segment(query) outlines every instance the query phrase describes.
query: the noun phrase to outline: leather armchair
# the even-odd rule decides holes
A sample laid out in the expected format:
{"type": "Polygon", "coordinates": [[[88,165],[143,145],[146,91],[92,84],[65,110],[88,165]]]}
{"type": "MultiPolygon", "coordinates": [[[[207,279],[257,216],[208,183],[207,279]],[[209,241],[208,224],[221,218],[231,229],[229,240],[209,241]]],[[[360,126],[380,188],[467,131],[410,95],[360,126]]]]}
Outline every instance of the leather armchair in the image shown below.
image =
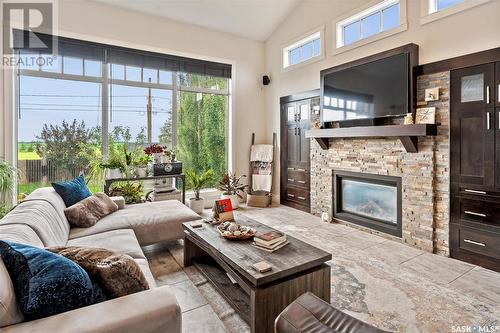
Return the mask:
{"type": "Polygon", "coordinates": [[[307,292],[298,298],[286,308],[282,311],[275,321],[275,333],[332,333],[336,332],[343,333],[389,333],[361,321],[335,308],[310,292],[307,292]]]}

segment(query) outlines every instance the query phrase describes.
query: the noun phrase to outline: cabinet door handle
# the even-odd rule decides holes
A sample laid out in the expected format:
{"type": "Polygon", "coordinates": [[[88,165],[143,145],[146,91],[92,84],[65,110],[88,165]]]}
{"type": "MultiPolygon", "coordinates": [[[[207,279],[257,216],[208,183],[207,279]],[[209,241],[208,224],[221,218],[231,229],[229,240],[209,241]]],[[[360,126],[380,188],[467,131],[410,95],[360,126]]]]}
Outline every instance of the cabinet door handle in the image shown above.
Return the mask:
{"type": "Polygon", "coordinates": [[[487,193],[484,191],[475,190],[465,189],[464,191],[469,193],[482,194],[486,195],[487,193]]]}
{"type": "Polygon", "coordinates": [[[306,198],[304,197],[298,196],[298,199],[302,200],[306,200],[306,198]]]}
{"type": "Polygon", "coordinates": [[[498,95],[497,93],[498,99],[499,104],[500,102],[500,84],[498,84],[498,95]]]}
{"type": "Polygon", "coordinates": [[[484,247],[487,245],[484,243],[475,241],[468,239],[464,239],[464,242],[480,246],[484,247]]]}
{"type": "Polygon", "coordinates": [[[297,171],[305,172],[307,170],[299,168],[298,167],[297,171]]]}
{"type": "Polygon", "coordinates": [[[287,194],[288,197],[292,197],[292,198],[296,196],[292,194],[287,194]]]}
{"type": "Polygon", "coordinates": [[[490,112],[487,112],[487,121],[486,119],[487,123],[487,130],[490,130],[490,121],[491,119],[490,112]]]}
{"type": "Polygon", "coordinates": [[[486,103],[489,104],[490,104],[490,87],[488,86],[486,86],[486,103]]]}
{"type": "Polygon", "coordinates": [[[483,218],[487,217],[487,215],[483,213],[479,213],[471,211],[466,211],[468,210],[464,211],[464,213],[471,215],[482,217],[485,217],[483,218]]]}
{"type": "Polygon", "coordinates": [[[287,170],[296,170],[292,167],[288,167],[287,170]]]}
{"type": "Polygon", "coordinates": [[[297,180],[298,183],[304,184],[307,182],[305,181],[297,180]]]}
{"type": "Polygon", "coordinates": [[[291,182],[294,182],[294,179],[288,178],[287,180],[291,182]]]}

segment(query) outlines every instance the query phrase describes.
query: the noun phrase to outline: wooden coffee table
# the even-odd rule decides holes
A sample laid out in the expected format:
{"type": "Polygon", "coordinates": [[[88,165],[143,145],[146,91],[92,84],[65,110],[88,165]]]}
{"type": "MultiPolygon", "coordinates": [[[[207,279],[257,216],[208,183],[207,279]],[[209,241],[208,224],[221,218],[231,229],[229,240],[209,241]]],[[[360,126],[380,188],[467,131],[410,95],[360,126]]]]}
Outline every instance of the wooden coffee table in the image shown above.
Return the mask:
{"type": "MultiPolygon", "coordinates": [[[[303,293],[309,291],[326,301],[330,303],[330,266],[324,262],[332,258],[331,254],[288,235],[289,244],[272,253],[254,247],[251,240],[240,241],[228,240],[221,237],[215,226],[204,223],[202,228],[191,228],[191,221],[183,224],[185,234],[184,247],[184,267],[195,265],[215,287],[218,291],[250,326],[253,333],[268,333],[273,332],[274,320],[282,310],[303,293]],[[264,260],[272,266],[272,272],[260,273],[252,269],[250,265],[264,260]],[[228,273],[238,284],[233,284],[229,278],[228,273]]],[[[273,229],[254,220],[239,215],[235,220],[241,224],[253,227],[259,232],[265,232],[273,229]]]]}

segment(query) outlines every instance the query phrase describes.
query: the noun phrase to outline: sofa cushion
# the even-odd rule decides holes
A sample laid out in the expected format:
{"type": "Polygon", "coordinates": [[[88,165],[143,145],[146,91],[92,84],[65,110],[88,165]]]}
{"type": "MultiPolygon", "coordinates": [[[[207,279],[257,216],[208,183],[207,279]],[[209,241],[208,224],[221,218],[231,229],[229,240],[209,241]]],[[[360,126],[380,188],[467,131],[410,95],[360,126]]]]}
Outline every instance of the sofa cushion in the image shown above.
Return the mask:
{"type": "Polygon", "coordinates": [[[128,255],[135,259],[146,259],[142,250],[132,229],[122,229],[118,230],[114,230],[93,235],[68,240],[67,246],[75,246],[93,248],[105,248],[115,252],[128,255]]]}
{"type": "Polygon", "coordinates": [[[109,297],[114,298],[120,297],[149,289],[147,281],[139,265],[135,262],[133,258],[127,255],[118,253],[102,248],[97,248],[73,247],[60,247],[48,248],[49,251],[59,254],[75,262],[83,268],[94,280],[99,282],[109,297]]]}
{"type": "Polygon", "coordinates": [[[157,286],[155,279],[152,273],[147,260],[145,259],[135,259],[136,263],[138,264],[142,271],[149,285],[150,289],[152,288],[156,288],[157,286]]]}
{"type": "Polygon", "coordinates": [[[22,202],[1,220],[0,225],[9,225],[13,224],[17,225],[21,224],[29,226],[37,235],[43,243],[44,246],[51,246],[64,245],[67,243],[69,232],[69,225],[64,215],[63,211],[57,211],[49,200],[38,199],[28,199],[22,202]]]}
{"type": "Polygon", "coordinates": [[[38,199],[43,200],[49,202],[60,215],[63,221],[67,222],[65,216],[63,212],[66,207],[65,203],[59,194],[51,187],[42,187],[44,188],[39,188],[35,190],[30,194],[26,197],[24,201],[26,201],[38,199]]]}
{"type": "Polygon", "coordinates": [[[24,317],[18,306],[14,287],[8,272],[0,255],[0,327],[2,327],[15,324],[23,321],[24,317]]]}
{"type": "Polygon", "coordinates": [[[139,204],[128,205],[123,209],[117,211],[103,218],[94,226],[87,228],[72,228],[69,237],[71,239],[112,230],[128,228],[133,229],[141,246],[147,245],[166,240],[183,238],[183,234],[182,223],[199,219],[201,217],[177,200],[170,200],[168,201],[163,201],[139,204]]]}
{"type": "Polygon", "coordinates": [[[20,309],[26,318],[31,319],[42,318],[92,304],[103,299],[94,300],[94,286],[88,274],[79,266],[70,260],[63,257],[42,249],[22,244],[0,241],[0,254],[12,280],[20,309]]]}
{"type": "Polygon", "coordinates": [[[5,241],[9,241],[33,246],[36,247],[43,248],[44,244],[33,229],[29,226],[24,224],[4,224],[2,221],[0,221],[0,239],[5,241]]]}
{"type": "Polygon", "coordinates": [[[92,195],[86,184],[84,175],[83,174],[72,180],[64,182],[56,182],[52,183],[52,186],[55,190],[62,198],[66,206],[69,207],[82,200],[92,195]]]}
{"type": "Polygon", "coordinates": [[[65,209],[64,212],[71,226],[76,227],[89,227],[95,225],[99,219],[110,214],[118,210],[118,206],[104,193],[97,193],[84,199],[65,209]]]}

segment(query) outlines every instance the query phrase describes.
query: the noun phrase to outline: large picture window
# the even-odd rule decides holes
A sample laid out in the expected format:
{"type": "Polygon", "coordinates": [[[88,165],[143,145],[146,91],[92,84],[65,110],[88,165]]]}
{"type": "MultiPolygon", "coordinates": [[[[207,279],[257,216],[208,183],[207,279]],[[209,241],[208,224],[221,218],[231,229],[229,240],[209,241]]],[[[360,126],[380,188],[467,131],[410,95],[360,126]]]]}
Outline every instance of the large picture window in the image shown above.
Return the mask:
{"type": "MultiPolygon", "coordinates": [[[[140,147],[152,143],[158,143],[173,149],[186,168],[201,172],[212,168],[216,175],[215,180],[207,186],[214,186],[227,168],[227,120],[229,105],[230,65],[226,65],[169,56],[151,55],[143,51],[134,51],[89,44],[73,44],[69,41],[63,41],[62,51],[50,67],[19,67],[16,93],[18,104],[18,166],[22,175],[18,185],[18,193],[29,193],[54,181],[70,179],[82,172],[92,176],[94,170],[109,154],[129,146],[140,147]]],[[[102,179],[90,177],[89,185],[93,191],[102,191],[103,183],[102,179]]]]}

